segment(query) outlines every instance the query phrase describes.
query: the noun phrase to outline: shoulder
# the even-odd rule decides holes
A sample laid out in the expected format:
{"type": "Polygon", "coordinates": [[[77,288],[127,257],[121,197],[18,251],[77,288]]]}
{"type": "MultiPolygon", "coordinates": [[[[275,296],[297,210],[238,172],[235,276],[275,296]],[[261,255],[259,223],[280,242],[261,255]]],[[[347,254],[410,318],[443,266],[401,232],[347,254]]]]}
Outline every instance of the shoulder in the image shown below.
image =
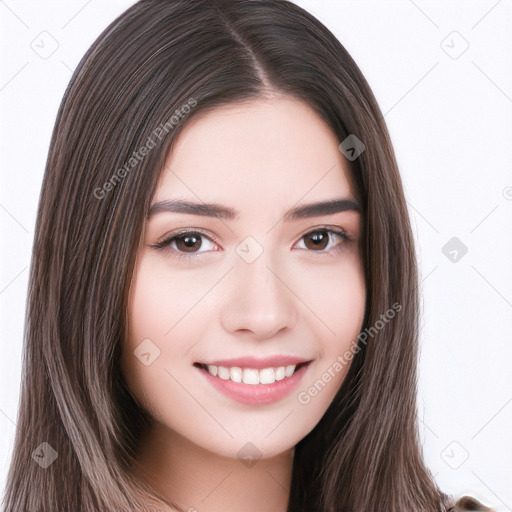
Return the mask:
{"type": "Polygon", "coordinates": [[[474,498],[469,496],[464,496],[447,509],[447,512],[461,512],[465,511],[478,512],[494,512],[494,510],[484,505],[480,502],[474,498]]]}

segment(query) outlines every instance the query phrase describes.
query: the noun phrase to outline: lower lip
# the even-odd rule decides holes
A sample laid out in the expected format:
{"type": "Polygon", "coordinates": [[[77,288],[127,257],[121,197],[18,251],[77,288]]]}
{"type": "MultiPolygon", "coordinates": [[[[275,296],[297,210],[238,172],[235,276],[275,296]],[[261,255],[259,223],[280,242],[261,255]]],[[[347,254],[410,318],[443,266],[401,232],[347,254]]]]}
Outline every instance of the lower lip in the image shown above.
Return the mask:
{"type": "Polygon", "coordinates": [[[215,377],[203,368],[198,368],[201,372],[214,387],[228,397],[240,403],[251,405],[265,405],[277,402],[291,393],[301,380],[309,367],[309,363],[297,369],[291,377],[269,384],[263,384],[253,385],[233,382],[229,379],[225,380],[215,377]]]}

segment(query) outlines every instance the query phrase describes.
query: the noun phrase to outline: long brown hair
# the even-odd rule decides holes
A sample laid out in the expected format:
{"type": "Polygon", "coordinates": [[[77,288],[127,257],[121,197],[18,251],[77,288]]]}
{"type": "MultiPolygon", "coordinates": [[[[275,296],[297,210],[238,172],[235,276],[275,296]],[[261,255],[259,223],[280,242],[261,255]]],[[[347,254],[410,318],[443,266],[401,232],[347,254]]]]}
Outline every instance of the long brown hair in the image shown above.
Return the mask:
{"type": "Polygon", "coordinates": [[[142,0],[127,10],[100,35],[79,64],[64,95],[53,132],[39,204],[29,282],[22,380],[17,433],[3,502],[8,512],[120,511],[147,510],[158,504],[157,494],[134,479],[131,469],[140,432],[150,420],[128,392],[118,364],[126,329],[127,300],[137,249],[152,196],[172,143],[189,121],[218,106],[261,97],[273,90],[296,97],[310,105],[326,121],[341,142],[353,134],[365,144],[364,153],[349,163],[363,211],[362,253],[368,294],[364,327],[371,328],[394,303],[403,307],[393,320],[359,346],[339,392],[318,425],[296,446],[288,511],[445,511],[447,501],[423,462],[416,420],[418,317],[418,279],[413,239],[400,176],[383,116],[362,73],[342,45],[325,26],[301,8],[286,0],[142,0]],[[37,453],[50,464],[36,464],[37,453]]]}

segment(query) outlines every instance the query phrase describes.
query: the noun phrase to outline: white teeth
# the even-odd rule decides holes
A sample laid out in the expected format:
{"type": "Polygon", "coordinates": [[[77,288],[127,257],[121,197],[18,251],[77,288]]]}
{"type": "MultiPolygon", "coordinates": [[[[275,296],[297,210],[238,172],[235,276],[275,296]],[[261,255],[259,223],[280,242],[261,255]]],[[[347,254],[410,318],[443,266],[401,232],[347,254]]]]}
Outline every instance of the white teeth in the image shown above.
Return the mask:
{"type": "Polygon", "coordinates": [[[232,367],[229,371],[230,378],[233,382],[237,382],[238,383],[242,382],[242,372],[241,368],[236,367],[232,367]]]}
{"type": "Polygon", "coordinates": [[[279,367],[275,369],[275,380],[277,381],[281,380],[285,378],[285,368],[283,367],[279,367]]]}
{"type": "Polygon", "coordinates": [[[275,382],[274,372],[274,368],[268,368],[260,370],[259,375],[260,384],[271,384],[275,382]]]}
{"type": "Polygon", "coordinates": [[[287,365],[285,369],[285,376],[288,377],[289,377],[294,373],[295,369],[295,365],[287,365]]]}
{"type": "Polygon", "coordinates": [[[276,381],[279,381],[291,376],[295,371],[296,365],[281,366],[274,368],[265,368],[260,370],[248,368],[243,369],[238,367],[227,368],[222,366],[211,365],[207,365],[207,369],[210,374],[225,380],[230,380],[234,382],[247,384],[249,385],[268,384],[272,384],[276,381]]]}
{"type": "Polygon", "coordinates": [[[258,370],[254,369],[244,369],[243,372],[243,382],[246,384],[256,385],[260,383],[258,370]]]}
{"type": "Polygon", "coordinates": [[[224,367],[220,366],[218,368],[218,377],[219,377],[224,380],[228,380],[230,376],[230,373],[228,369],[224,367]]]}

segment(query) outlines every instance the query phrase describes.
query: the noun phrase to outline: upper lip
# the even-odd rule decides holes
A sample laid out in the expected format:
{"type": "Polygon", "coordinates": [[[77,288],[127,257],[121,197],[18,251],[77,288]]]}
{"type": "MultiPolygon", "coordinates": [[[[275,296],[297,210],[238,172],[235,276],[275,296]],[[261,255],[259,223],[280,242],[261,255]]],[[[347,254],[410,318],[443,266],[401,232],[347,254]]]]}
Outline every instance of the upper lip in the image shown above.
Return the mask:
{"type": "Polygon", "coordinates": [[[265,358],[247,357],[242,357],[231,359],[214,360],[210,362],[202,362],[201,364],[229,367],[235,367],[259,369],[292,365],[297,365],[301,363],[306,363],[311,361],[311,359],[306,359],[294,356],[280,355],[265,358]]]}

